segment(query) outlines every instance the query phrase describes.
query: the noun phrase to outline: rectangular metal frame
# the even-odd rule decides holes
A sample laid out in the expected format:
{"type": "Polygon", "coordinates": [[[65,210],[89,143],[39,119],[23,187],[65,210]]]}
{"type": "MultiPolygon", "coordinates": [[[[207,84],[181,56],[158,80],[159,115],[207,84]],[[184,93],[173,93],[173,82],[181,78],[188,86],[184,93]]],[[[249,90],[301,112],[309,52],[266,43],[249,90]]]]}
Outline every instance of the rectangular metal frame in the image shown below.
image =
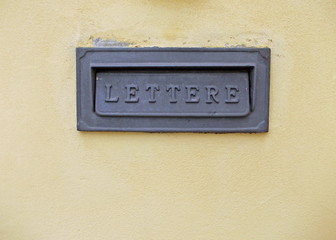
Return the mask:
{"type": "Polygon", "coordinates": [[[269,98],[270,60],[270,48],[264,48],[145,48],[77,48],[77,129],[81,131],[131,131],[154,132],[268,132],[269,98]],[[98,69],[122,69],[165,68],[169,69],[174,68],[181,68],[186,69],[195,67],[200,68],[234,68],[249,69],[250,114],[242,117],[190,117],[122,116],[116,117],[110,116],[99,116],[95,111],[95,74],[98,69]]]}

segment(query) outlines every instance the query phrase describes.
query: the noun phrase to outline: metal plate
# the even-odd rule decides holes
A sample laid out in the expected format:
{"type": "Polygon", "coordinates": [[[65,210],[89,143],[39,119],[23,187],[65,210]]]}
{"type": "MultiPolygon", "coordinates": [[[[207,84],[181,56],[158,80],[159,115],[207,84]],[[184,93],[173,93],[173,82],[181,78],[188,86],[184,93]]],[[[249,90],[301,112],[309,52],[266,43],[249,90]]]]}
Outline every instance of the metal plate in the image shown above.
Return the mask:
{"type": "Polygon", "coordinates": [[[190,49],[170,48],[166,49],[156,48],[123,48],[119,49],[93,48],[77,48],[77,108],[78,130],[91,131],[139,131],[162,132],[263,132],[268,131],[269,69],[270,61],[270,49],[259,49],[190,49]]]}
{"type": "Polygon", "coordinates": [[[250,113],[249,96],[248,71],[203,70],[163,70],[159,71],[154,69],[142,71],[141,70],[117,71],[98,71],[96,74],[96,93],[95,91],[96,114],[103,116],[143,116],[198,117],[232,117],[245,116],[250,113]]]}

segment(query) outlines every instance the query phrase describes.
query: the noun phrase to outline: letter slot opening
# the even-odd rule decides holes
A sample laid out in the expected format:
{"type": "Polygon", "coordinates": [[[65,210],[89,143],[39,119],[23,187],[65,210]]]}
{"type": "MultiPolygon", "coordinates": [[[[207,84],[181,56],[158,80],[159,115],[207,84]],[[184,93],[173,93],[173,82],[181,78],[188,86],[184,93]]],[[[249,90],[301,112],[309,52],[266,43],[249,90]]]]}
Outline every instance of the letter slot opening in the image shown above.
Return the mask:
{"type": "Polygon", "coordinates": [[[250,72],[251,68],[213,68],[209,67],[205,68],[190,67],[150,68],[136,68],[109,68],[95,69],[95,75],[93,87],[95,85],[95,112],[100,116],[113,116],[118,117],[131,116],[174,117],[246,117],[250,112],[250,72]]]}

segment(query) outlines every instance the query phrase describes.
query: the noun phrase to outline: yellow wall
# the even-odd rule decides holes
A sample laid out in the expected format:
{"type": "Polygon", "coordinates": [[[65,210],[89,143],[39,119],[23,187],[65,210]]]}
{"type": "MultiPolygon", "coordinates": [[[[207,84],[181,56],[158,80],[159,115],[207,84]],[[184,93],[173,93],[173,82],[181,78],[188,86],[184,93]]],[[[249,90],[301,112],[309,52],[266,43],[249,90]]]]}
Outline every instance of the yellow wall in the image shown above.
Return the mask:
{"type": "Polygon", "coordinates": [[[336,24],[336,0],[253,0],[121,0],[117,1],[79,0],[0,0],[0,134],[0,240],[90,240],[94,239],[141,240],[336,240],[336,24]],[[177,47],[222,47],[241,46],[268,47],[272,48],[271,82],[270,132],[265,134],[157,134],[135,133],[89,133],[76,131],[75,76],[75,48],[81,46],[114,45],[177,47]]]}

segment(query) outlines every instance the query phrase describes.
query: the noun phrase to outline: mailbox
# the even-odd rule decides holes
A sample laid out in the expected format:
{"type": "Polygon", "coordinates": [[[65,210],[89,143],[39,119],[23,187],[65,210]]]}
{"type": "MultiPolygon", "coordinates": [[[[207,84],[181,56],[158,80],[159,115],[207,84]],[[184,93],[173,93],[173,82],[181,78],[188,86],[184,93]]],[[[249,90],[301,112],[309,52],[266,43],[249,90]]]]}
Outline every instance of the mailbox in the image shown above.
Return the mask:
{"type": "Polygon", "coordinates": [[[164,132],[268,132],[269,101],[270,55],[270,48],[214,48],[210,49],[206,48],[77,48],[77,126],[80,131],[129,131],[164,132]]]}

